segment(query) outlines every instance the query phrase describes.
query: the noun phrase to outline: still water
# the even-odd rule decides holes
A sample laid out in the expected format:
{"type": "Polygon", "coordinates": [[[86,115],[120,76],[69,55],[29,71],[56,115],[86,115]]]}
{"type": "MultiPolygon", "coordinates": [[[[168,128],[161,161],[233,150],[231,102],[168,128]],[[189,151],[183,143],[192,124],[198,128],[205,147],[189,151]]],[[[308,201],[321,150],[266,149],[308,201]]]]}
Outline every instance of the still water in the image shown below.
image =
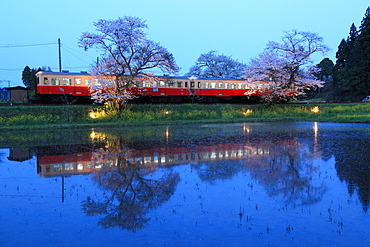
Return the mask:
{"type": "Polygon", "coordinates": [[[138,128],[98,129],[44,133],[0,133],[0,246],[370,246],[370,124],[344,124],[299,122],[294,123],[257,123],[142,127],[138,128]]]}

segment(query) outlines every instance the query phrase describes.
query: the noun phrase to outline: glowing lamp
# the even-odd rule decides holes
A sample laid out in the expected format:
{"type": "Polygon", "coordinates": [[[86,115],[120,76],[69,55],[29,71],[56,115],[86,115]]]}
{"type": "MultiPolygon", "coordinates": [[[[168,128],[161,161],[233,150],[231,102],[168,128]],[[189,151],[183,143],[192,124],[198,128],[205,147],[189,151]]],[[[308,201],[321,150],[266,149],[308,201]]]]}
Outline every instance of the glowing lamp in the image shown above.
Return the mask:
{"type": "Polygon", "coordinates": [[[318,106],[316,106],[312,108],[311,111],[311,112],[316,113],[320,112],[320,110],[318,106]]]}

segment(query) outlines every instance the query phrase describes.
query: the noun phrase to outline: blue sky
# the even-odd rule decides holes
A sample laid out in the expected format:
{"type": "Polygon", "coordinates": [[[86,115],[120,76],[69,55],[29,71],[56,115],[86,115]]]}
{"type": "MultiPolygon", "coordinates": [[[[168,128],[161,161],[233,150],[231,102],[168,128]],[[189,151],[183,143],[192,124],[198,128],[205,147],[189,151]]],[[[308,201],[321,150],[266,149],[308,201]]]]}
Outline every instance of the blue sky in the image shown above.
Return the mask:
{"type": "MultiPolygon", "coordinates": [[[[370,4],[369,0],[214,0],[141,0],[137,1],[129,0],[47,0],[17,0],[13,1],[5,0],[0,0],[0,80],[11,80],[11,86],[22,85],[21,78],[21,73],[25,65],[34,68],[49,66],[54,71],[58,71],[58,52],[57,39],[61,38],[62,48],[62,69],[73,71],[89,70],[92,64],[100,53],[94,50],[86,52],[76,44],[83,31],[95,31],[93,23],[100,19],[114,19],[127,15],[139,17],[147,21],[149,38],[162,44],[172,53],[181,69],[180,75],[186,73],[200,55],[209,51],[214,50],[245,63],[262,52],[268,41],[281,41],[281,37],[284,31],[295,29],[317,33],[324,38],[324,42],[332,50],[326,55],[335,62],[335,53],[342,38],[347,38],[352,22],[359,26],[367,8],[370,4]]],[[[317,64],[324,57],[315,57],[317,64]]],[[[0,87],[8,86],[6,82],[1,82],[0,87]]]]}

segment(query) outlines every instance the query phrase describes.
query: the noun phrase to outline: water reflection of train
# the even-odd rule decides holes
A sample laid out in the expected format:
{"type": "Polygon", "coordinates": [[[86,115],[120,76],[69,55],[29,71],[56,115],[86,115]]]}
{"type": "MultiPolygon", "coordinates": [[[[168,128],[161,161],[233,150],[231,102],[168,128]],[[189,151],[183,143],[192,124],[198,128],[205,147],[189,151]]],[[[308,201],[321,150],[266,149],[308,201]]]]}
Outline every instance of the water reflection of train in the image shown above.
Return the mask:
{"type": "MultiPolygon", "coordinates": [[[[219,144],[204,146],[192,147],[164,147],[154,148],[147,150],[134,150],[124,151],[124,156],[128,162],[144,166],[159,166],[174,165],[190,163],[196,163],[210,161],[214,161],[238,159],[254,156],[258,156],[268,155],[270,151],[269,147],[239,143],[237,144],[219,144]]],[[[113,154],[108,152],[103,149],[89,152],[82,152],[60,155],[39,155],[37,159],[37,168],[39,175],[43,177],[63,175],[82,174],[90,173],[93,169],[99,169],[104,165],[117,166],[120,159],[118,154],[113,154]]]]}

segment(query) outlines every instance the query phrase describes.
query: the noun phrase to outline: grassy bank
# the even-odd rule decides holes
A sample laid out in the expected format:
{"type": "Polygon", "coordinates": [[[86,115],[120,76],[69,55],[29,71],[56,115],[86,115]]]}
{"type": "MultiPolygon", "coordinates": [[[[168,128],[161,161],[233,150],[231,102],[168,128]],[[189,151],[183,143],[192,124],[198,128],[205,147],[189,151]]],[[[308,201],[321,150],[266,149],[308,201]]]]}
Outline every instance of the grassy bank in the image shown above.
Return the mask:
{"type": "Polygon", "coordinates": [[[89,127],[109,125],[135,125],[158,124],[193,123],[202,122],[244,122],[281,121],[315,121],[338,122],[357,122],[370,123],[370,104],[359,103],[357,104],[326,104],[278,105],[270,109],[265,105],[199,105],[195,104],[177,105],[130,105],[121,112],[116,112],[104,106],[81,106],[77,105],[67,106],[0,106],[0,129],[21,129],[61,127],[89,127]],[[313,109],[319,109],[315,113],[313,109]]]}

